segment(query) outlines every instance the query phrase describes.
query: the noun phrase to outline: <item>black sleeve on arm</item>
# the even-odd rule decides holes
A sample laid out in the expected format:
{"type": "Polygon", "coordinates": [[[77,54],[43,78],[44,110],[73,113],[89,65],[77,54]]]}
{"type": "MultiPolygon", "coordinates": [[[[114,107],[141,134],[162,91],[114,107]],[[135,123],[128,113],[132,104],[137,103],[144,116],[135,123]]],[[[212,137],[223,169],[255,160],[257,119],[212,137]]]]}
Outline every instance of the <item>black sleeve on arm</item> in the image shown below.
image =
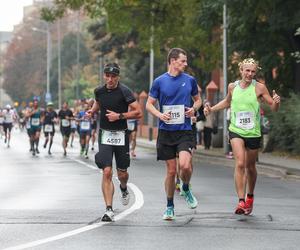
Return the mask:
{"type": "Polygon", "coordinates": [[[120,87],[125,99],[128,104],[130,104],[136,101],[136,98],[134,96],[132,91],[126,86],[122,84],[122,86],[120,83],[120,87]]]}
{"type": "Polygon", "coordinates": [[[100,87],[98,87],[94,89],[94,94],[95,98],[94,98],[96,102],[100,103],[99,102],[99,93],[100,87]]]}

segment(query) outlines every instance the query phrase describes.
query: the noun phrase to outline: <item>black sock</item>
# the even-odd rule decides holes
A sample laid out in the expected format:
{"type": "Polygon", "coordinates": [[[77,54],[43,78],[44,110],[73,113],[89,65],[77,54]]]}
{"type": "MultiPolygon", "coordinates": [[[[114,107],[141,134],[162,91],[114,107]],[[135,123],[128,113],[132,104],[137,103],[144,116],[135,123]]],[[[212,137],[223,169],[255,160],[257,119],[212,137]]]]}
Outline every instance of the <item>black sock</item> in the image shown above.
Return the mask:
{"type": "Polygon", "coordinates": [[[245,202],[245,199],[244,198],[240,198],[239,201],[240,203],[241,201],[245,202]]]}
{"type": "Polygon", "coordinates": [[[106,208],[107,210],[111,210],[112,212],[112,209],[113,211],[112,206],[107,206],[106,208]]]}
{"type": "Polygon", "coordinates": [[[167,207],[174,207],[174,204],[173,197],[171,198],[167,198],[167,207]]]}
{"type": "Polygon", "coordinates": [[[254,194],[249,194],[248,192],[247,197],[252,198],[254,197],[254,194]]]}
{"type": "Polygon", "coordinates": [[[182,188],[185,192],[189,191],[189,184],[183,183],[182,188]]]}
{"type": "Polygon", "coordinates": [[[128,191],[127,190],[127,186],[124,188],[123,189],[120,183],[120,188],[122,192],[128,191]]]}

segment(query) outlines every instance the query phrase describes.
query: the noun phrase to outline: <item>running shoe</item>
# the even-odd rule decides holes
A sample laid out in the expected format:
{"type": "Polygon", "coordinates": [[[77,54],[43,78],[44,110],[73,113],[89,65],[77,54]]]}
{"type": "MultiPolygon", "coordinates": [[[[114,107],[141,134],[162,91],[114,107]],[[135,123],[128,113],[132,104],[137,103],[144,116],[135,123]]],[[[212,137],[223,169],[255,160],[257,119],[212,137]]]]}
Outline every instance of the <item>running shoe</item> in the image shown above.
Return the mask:
{"type": "Polygon", "coordinates": [[[168,207],[167,207],[163,215],[163,220],[167,220],[170,221],[175,219],[174,207],[172,206],[168,207]]]}
{"type": "Polygon", "coordinates": [[[50,156],[52,154],[50,150],[49,149],[48,153],[50,156]]]}
{"type": "Polygon", "coordinates": [[[245,209],[244,211],[245,215],[249,215],[252,211],[253,209],[254,197],[251,197],[251,198],[247,196],[246,198],[245,205],[245,209]]]}
{"type": "Polygon", "coordinates": [[[65,150],[64,149],[64,154],[62,155],[66,156],[67,155],[67,151],[65,150]]]}
{"type": "MultiPolygon", "coordinates": [[[[184,192],[182,188],[182,185],[180,185],[180,190],[179,194],[180,196],[184,196],[184,192]]],[[[189,190],[192,191],[192,187],[190,183],[189,186],[189,190]]]]}
{"type": "Polygon", "coordinates": [[[240,214],[245,214],[245,202],[244,201],[240,201],[237,206],[235,210],[235,214],[237,214],[242,215],[240,214]]]}
{"type": "Polygon", "coordinates": [[[113,222],[114,220],[114,214],[113,210],[109,209],[107,209],[103,216],[102,215],[101,221],[108,222],[113,222]]]}
{"type": "Polygon", "coordinates": [[[85,159],[88,159],[89,158],[87,154],[84,155],[85,159]]]}
{"type": "Polygon", "coordinates": [[[36,153],[39,154],[40,152],[38,148],[36,148],[36,153]]]}
{"type": "Polygon", "coordinates": [[[194,195],[192,194],[191,190],[186,191],[182,190],[183,194],[184,197],[189,208],[193,209],[197,207],[198,203],[198,202],[194,195]]]}
{"type": "Polygon", "coordinates": [[[130,196],[130,192],[129,194],[128,190],[124,191],[121,191],[121,201],[122,205],[126,206],[127,205],[129,204],[130,196]]]}
{"type": "Polygon", "coordinates": [[[32,149],[32,155],[35,156],[36,152],[35,153],[35,149],[32,149]]]}

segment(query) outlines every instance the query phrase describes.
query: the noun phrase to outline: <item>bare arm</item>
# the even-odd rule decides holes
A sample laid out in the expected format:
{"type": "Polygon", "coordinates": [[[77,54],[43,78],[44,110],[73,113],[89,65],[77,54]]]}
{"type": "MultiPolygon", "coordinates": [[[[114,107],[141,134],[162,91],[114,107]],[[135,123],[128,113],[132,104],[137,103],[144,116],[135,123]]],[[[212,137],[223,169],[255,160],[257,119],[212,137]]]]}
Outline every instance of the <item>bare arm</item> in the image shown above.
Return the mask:
{"type": "Polygon", "coordinates": [[[232,92],[234,88],[234,83],[230,83],[228,87],[228,92],[226,98],[221,101],[212,107],[208,106],[205,107],[204,110],[205,115],[207,115],[211,112],[216,112],[220,110],[222,110],[226,108],[230,107],[232,96],[232,92]]]}
{"type": "Polygon", "coordinates": [[[259,94],[262,98],[264,102],[265,102],[270,106],[271,110],[277,112],[279,108],[280,104],[280,97],[273,89],[272,98],[270,95],[268,90],[264,84],[258,83],[258,88],[259,94]]]}
{"type": "Polygon", "coordinates": [[[149,96],[147,100],[146,107],[147,111],[148,111],[153,115],[160,119],[161,120],[165,122],[169,121],[171,118],[171,117],[169,113],[162,113],[158,110],[155,108],[154,104],[155,104],[157,100],[154,98],[150,96],[149,96]]]}
{"type": "Polygon", "coordinates": [[[192,97],[192,98],[194,102],[193,107],[187,109],[185,113],[186,116],[189,117],[194,117],[196,113],[200,108],[202,104],[202,101],[200,96],[199,94],[192,97]]]}

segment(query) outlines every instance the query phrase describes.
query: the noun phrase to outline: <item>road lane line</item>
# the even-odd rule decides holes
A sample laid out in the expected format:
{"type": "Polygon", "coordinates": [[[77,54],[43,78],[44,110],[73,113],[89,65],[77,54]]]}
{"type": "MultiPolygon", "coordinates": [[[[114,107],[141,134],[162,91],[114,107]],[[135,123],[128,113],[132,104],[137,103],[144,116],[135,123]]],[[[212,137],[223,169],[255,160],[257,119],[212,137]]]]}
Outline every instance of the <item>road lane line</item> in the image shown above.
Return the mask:
{"type": "MultiPolygon", "coordinates": [[[[50,237],[35,241],[34,241],[16,246],[3,249],[1,250],[20,250],[38,246],[44,244],[55,241],[70,237],[85,232],[98,228],[110,223],[115,223],[113,222],[100,222],[94,224],[85,226],[77,229],[50,237]]],[[[134,203],[130,208],[115,216],[115,221],[121,220],[122,219],[128,215],[139,209],[143,206],[144,202],[144,200],[143,195],[141,191],[137,186],[132,183],[128,183],[128,185],[133,192],[135,197],[135,201],[134,203]]]]}
{"type": "Polygon", "coordinates": [[[96,170],[99,170],[99,168],[93,165],[89,164],[88,163],[78,159],[71,157],[68,158],[70,159],[84,165],[89,168],[96,170]]]}
{"type": "MultiPolygon", "coordinates": [[[[112,223],[114,222],[101,222],[89,225],[73,230],[60,234],[50,237],[35,241],[34,241],[16,246],[3,249],[1,250],[20,250],[29,248],[55,241],[74,236],[79,234],[85,232],[101,227],[107,224],[112,223]]],[[[121,220],[122,219],[142,207],[144,203],[143,193],[141,191],[137,186],[132,183],[128,183],[129,188],[133,191],[135,197],[135,201],[133,205],[119,214],[115,216],[115,221],[121,220]]],[[[98,169],[98,168],[94,166],[83,161],[77,159],[71,158],[72,160],[84,165],[92,169],[98,169]]]]}

